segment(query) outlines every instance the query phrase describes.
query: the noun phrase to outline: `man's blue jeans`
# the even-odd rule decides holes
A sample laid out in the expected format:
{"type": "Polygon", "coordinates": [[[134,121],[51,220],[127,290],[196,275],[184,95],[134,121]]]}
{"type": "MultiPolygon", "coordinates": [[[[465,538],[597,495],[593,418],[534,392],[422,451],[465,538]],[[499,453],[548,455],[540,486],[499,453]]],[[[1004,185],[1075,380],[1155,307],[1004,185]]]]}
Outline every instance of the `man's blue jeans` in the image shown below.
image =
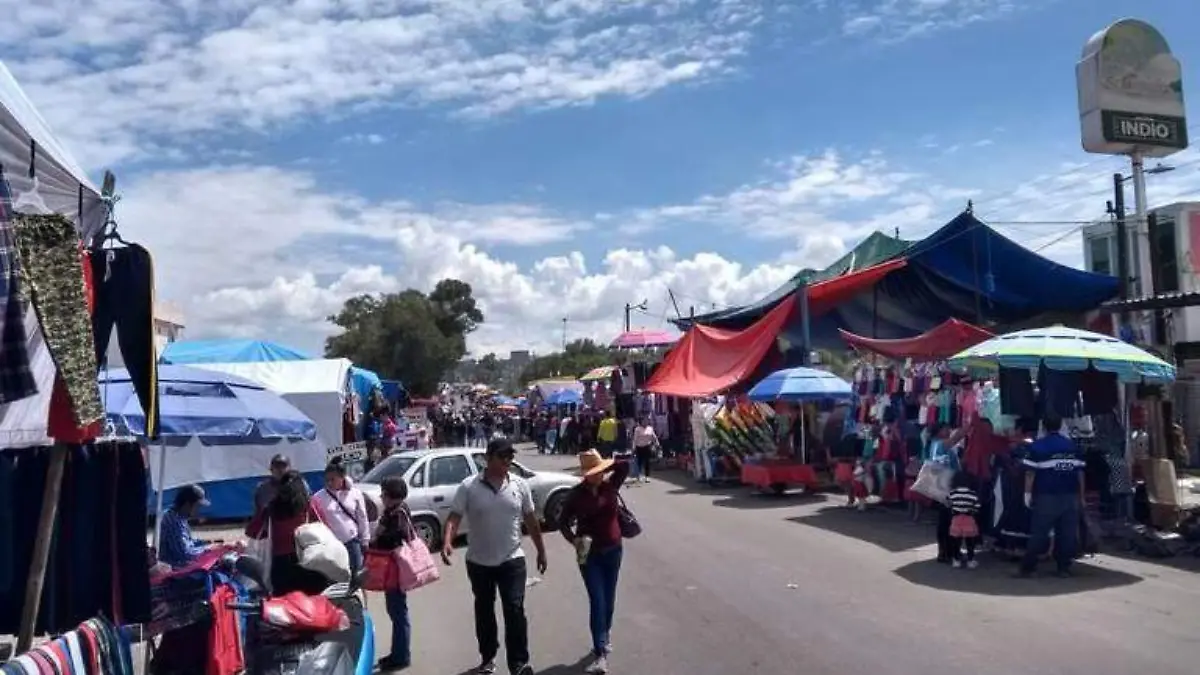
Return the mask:
{"type": "Polygon", "coordinates": [[[411,627],[406,593],[402,591],[386,591],[385,596],[386,610],[392,625],[392,636],[390,660],[399,665],[411,665],[411,627]]]}
{"type": "Polygon", "coordinates": [[[623,553],[623,548],[619,545],[607,550],[591,553],[584,564],[580,567],[589,599],[590,630],[592,635],[594,656],[605,655],[609,644],[616,598],[616,592],[623,553]]]}
{"type": "Polygon", "coordinates": [[[1053,531],[1055,544],[1054,555],[1058,570],[1065,572],[1069,569],[1077,552],[1081,517],[1079,493],[1034,495],[1032,505],[1032,517],[1030,538],[1020,567],[1021,573],[1031,573],[1036,569],[1038,558],[1049,548],[1051,531],[1053,531]]]}

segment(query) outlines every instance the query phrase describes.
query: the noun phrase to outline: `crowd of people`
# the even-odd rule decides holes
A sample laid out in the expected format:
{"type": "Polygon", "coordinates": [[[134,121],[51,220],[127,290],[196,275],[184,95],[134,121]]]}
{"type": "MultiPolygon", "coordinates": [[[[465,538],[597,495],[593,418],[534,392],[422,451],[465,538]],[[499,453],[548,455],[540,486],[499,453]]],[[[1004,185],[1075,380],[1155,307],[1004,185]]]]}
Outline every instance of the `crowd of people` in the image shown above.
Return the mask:
{"type": "MultiPolygon", "coordinates": [[[[459,524],[468,517],[472,525],[464,563],[474,598],[475,632],[481,662],[474,672],[485,675],[497,672],[496,660],[500,647],[500,632],[494,609],[498,598],[504,623],[504,644],[508,670],[514,675],[533,675],[524,604],[528,569],[522,544],[524,531],[529,534],[536,551],[537,573],[545,573],[549,561],[529,484],[510,471],[516,452],[511,440],[499,436],[486,443],[484,471],[459,486],[452,501],[440,557],[449,567],[455,556],[454,543],[459,524]]],[[[416,536],[407,504],[408,484],[398,475],[381,481],[382,513],[373,514],[371,503],[347,476],[344,465],[334,461],[325,468],[323,487],[313,494],[301,474],[292,469],[287,456],[277,455],[270,463],[270,475],[254,492],[255,515],[243,531],[248,540],[270,542],[269,584],[273,596],[296,592],[319,595],[330,583],[321,573],[305,568],[297,555],[296,532],[302,525],[320,521],[347,549],[352,574],[363,568],[366,550],[393,550],[416,536]]],[[[559,525],[561,535],[576,549],[576,560],[589,601],[592,660],[585,672],[593,674],[606,673],[622,552],[619,491],[631,474],[631,463],[590,449],[579,454],[581,480],[567,498],[559,525]]],[[[188,523],[207,502],[203,488],[192,484],[178,490],[172,506],[164,513],[158,554],[160,562],[175,568],[188,567],[213,545],[194,537],[188,523]]],[[[391,653],[378,660],[380,671],[405,671],[412,663],[412,626],[407,595],[402,590],[385,591],[385,605],[392,627],[391,653]]]]}

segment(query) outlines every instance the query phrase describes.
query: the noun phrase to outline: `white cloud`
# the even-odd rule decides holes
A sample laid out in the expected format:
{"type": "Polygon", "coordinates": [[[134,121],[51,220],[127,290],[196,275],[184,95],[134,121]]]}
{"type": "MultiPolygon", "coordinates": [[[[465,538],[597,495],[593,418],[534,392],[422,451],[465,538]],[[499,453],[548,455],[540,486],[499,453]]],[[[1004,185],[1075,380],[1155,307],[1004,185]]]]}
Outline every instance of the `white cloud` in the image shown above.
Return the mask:
{"type": "Polygon", "coordinates": [[[743,54],[760,13],[757,0],[265,0],[47,0],[38,3],[0,0],[0,42],[15,48],[5,55],[12,70],[87,166],[95,166],[144,155],[153,140],[238,127],[265,129],[306,116],[339,114],[361,106],[444,104],[466,116],[494,115],[522,108],[542,108],[586,104],[606,96],[640,97],[680,82],[700,80],[727,72],[743,54]]]}
{"type": "Polygon", "coordinates": [[[943,31],[957,29],[983,22],[999,19],[1021,11],[1030,11],[1047,6],[1055,0],[865,0],[858,2],[818,3],[822,7],[837,12],[842,16],[842,31],[845,36],[867,38],[889,43],[928,36],[943,31]]]}
{"type": "Polygon", "coordinates": [[[456,276],[473,284],[489,320],[470,342],[476,352],[530,346],[546,350],[558,343],[562,317],[569,317],[569,334],[609,339],[618,331],[623,303],[649,298],[659,326],[669,288],[696,302],[728,305],[750,301],[775,288],[794,272],[789,265],[746,266],[709,252],[682,258],[665,246],[646,250],[615,249],[590,262],[580,251],[544,258],[524,268],[495,256],[467,240],[481,231],[540,232],[552,217],[528,206],[435,206],[424,212],[409,204],[367,202],[353,195],[323,192],[310,175],[278,169],[233,167],[161,173],[146,176],[126,189],[121,211],[122,231],[154,250],[161,295],[184,304],[191,335],[257,335],[315,349],[332,327],[323,320],[353,294],[410,288],[429,289],[437,279],[456,276]]]}
{"type": "Polygon", "coordinates": [[[373,133],[355,133],[342,137],[340,140],[345,143],[364,145],[379,145],[385,143],[387,139],[384,135],[373,133]]]}

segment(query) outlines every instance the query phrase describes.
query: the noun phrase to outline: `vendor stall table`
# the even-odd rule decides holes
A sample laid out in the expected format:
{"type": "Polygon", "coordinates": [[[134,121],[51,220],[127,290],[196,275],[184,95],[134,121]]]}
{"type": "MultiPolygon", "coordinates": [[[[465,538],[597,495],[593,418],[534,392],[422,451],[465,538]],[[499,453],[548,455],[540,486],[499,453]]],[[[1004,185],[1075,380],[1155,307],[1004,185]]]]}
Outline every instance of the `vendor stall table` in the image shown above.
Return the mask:
{"type": "Polygon", "coordinates": [[[761,490],[781,493],[787,490],[790,486],[799,485],[810,491],[817,489],[819,485],[819,480],[813,466],[786,460],[782,461],[768,461],[756,464],[747,463],[742,466],[741,479],[743,484],[754,486],[761,490]]]}

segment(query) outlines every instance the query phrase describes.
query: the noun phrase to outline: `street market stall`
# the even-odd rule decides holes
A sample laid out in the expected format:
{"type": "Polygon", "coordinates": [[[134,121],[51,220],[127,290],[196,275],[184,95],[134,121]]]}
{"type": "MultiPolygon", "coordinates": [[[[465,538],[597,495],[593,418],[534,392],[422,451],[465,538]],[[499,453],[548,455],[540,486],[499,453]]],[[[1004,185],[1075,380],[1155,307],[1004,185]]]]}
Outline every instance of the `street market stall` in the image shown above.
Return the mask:
{"type": "MultiPolygon", "coordinates": [[[[103,191],[97,189],[53,134],[7,70],[0,63],[0,333],[3,337],[0,365],[5,374],[0,393],[0,525],[0,633],[17,633],[17,654],[29,651],[35,634],[60,634],[84,629],[118,654],[127,654],[127,642],[107,624],[90,623],[100,615],[124,623],[149,619],[149,569],[145,534],[147,470],[138,443],[103,435],[104,403],[96,380],[98,360],[106,354],[114,322],[142,324],[146,332],[140,336],[123,325],[120,355],[136,374],[135,394],[148,414],[146,425],[150,435],[158,434],[155,352],[150,334],[154,281],[149,251],[120,237],[113,214],[115,180],[108,174],[103,191]],[[111,564],[94,565],[99,555],[111,564]]],[[[76,675],[115,675],[115,669],[90,668],[76,675]]]]}
{"type": "Polygon", "coordinates": [[[781,443],[770,456],[746,462],[742,469],[742,482],[766,491],[783,492],[791,485],[800,485],[809,490],[817,488],[819,481],[808,453],[808,416],[803,408],[804,404],[845,402],[850,400],[852,395],[850,384],[833,374],[819,369],[800,367],[778,371],[769,375],[752,387],[747,396],[751,401],[785,403],[798,406],[799,447],[787,447],[787,443],[781,443]]]}

